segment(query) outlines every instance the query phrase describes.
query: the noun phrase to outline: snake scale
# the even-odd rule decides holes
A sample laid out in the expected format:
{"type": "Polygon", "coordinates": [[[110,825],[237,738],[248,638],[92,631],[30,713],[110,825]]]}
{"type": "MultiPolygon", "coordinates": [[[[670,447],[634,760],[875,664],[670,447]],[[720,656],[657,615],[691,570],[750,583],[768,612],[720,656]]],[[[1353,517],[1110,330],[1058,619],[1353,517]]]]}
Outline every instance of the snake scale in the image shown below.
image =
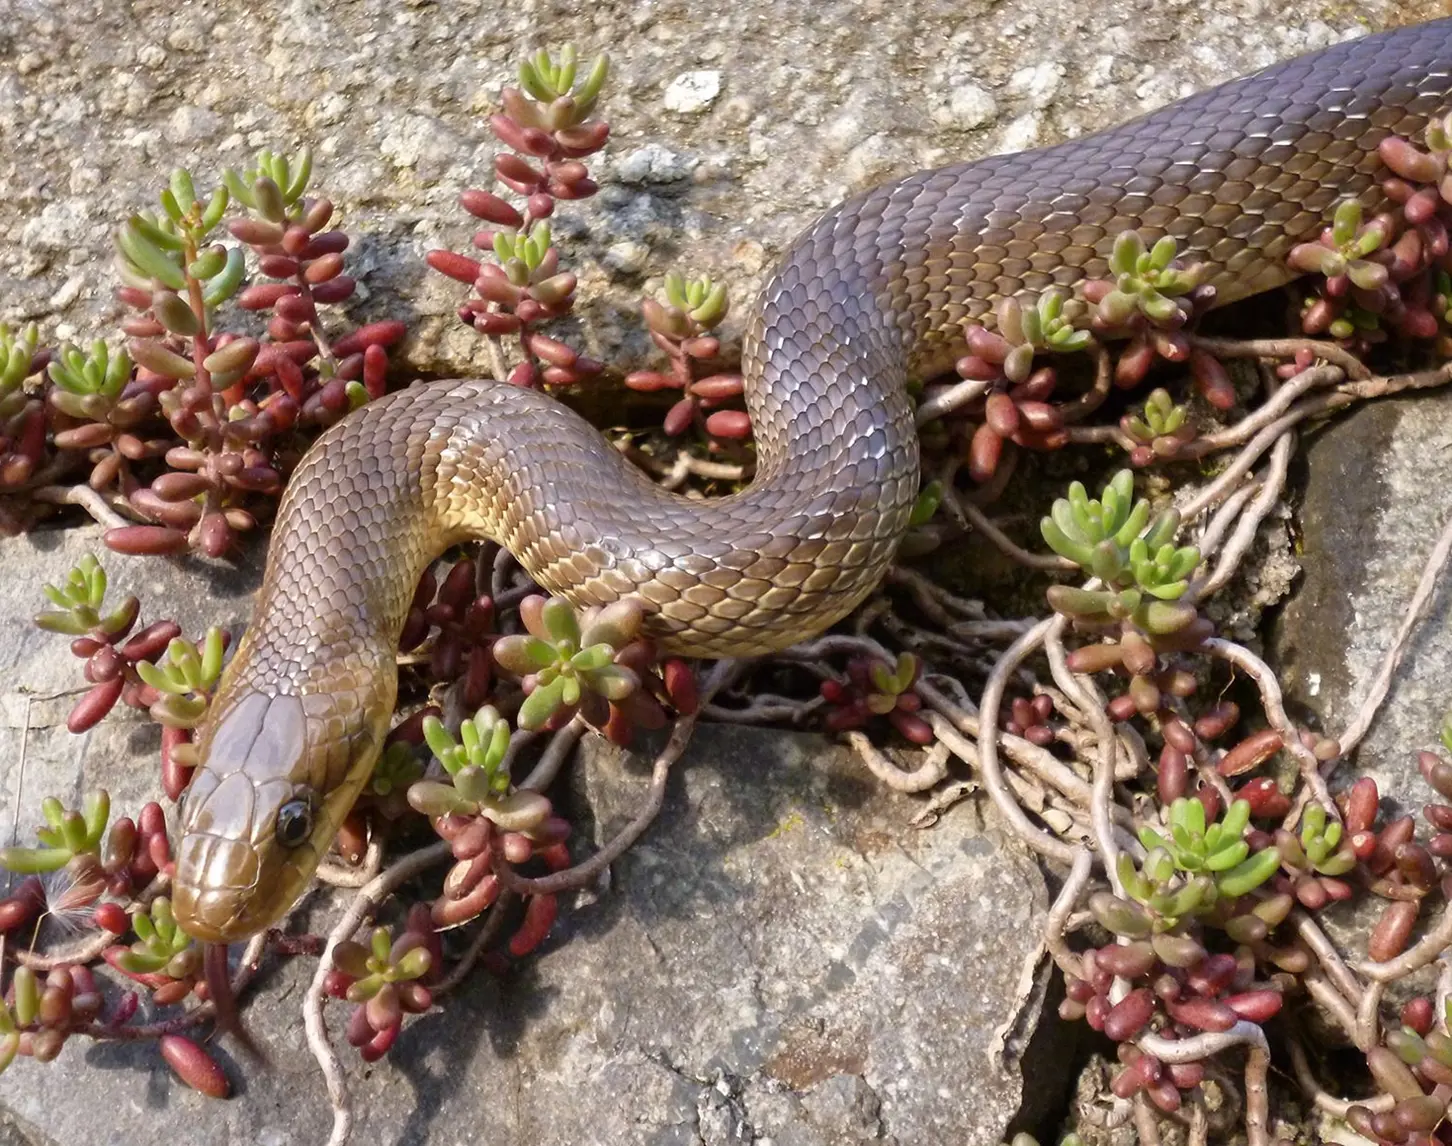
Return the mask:
{"type": "Polygon", "coordinates": [[[1134,227],[1148,242],[1169,233],[1189,259],[1205,263],[1221,304],[1284,284],[1289,248],[1320,233],[1336,200],[1354,194],[1372,211],[1384,208],[1376,146],[1389,133],[1418,138],[1429,118],[1452,111],[1452,19],[1343,42],[1171,104],[1120,127],[1050,147],[924,171],[854,196],[802,234],[770,276],[746,329],[742,366],[758,450],[757,477],[744,493],[702,502],[666,492],[631,466],[589,424],[546,395],[487,380],[420,383],[367,405],[323,434],[295,470],[279,510],[253,620],[224,676],[197,744],[201,762],[185,799],[176,854],[175,916],[199,940],[240,941],[277,921],[298,899],[373,767],[396,701],[396,642],[422,570],[449,544],[485,536],[507,547],[541,586],[584,606],[637,596],[664,651],[708,657],[769,652],[816,634],[851,611],[878,583],[904,530],[919,487],[918,445],[905,381],[961,354],[965,323],[989,322],[998,299],[1104,275],[1115,235],[1134,227]]]}

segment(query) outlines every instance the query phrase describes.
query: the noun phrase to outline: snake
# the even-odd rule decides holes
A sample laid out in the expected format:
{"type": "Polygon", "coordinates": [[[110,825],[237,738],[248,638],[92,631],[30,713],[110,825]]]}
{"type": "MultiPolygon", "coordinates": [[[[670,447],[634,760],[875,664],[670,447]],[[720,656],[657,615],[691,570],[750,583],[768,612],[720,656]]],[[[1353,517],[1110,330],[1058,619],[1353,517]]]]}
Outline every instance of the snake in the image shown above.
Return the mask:
{"type": "Polygon", "coordinates": [[[423,571],[452,545],[487,538],[508,550],[539,587],[584,608],[635,598],[662,653],[707,659],[771,653],[817,635],[848,615],[879,585],[909,524],[921,480],[911,381],[943,372],[964,352],[968,325],[993,326],[997,303],[1107,276],[1115,238],[1131,228],[1147,243],[1172,235],[1184,260],[1201,263],[1218,306],[1289,283],[1288,252],[1323,233],[1339,201],[1354,196],[1373,214],[1389,207],[1377,145],[1390,134],[1418,139],[1432,118],[1452,112],[1452,18],[1343,41],[1167,105],[1117,127],[1050,146],[912,173],[846,199],[803,232],[770,272],[744,327],[741,371],[756,447],[755,477],[740,493],[693,500],[657,485],[584,419],[546,393],[487,379],[421,381],[362,406],[319,436],[291,474],[276,515],[252,618],[222,676],[197,739],[198,764],[185,795],[174,854],[173,914],[193,937],[216,945],[245,939],[276,923],[301,897],[377,762],[397,700],[397,642],[423,571]]]}

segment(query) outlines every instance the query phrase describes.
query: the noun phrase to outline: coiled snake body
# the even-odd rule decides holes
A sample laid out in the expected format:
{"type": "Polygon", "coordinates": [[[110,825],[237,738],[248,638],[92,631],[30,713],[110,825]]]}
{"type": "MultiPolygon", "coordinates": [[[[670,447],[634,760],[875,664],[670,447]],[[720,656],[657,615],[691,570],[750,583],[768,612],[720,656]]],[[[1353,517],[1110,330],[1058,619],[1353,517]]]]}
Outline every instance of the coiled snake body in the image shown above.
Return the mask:
{"type": "Polygon", "coordinates": [[[546,396],[493,381],[442,381],[418,385],[369,404],[322,436],[292,475],[278,517],[253,621],[226,673],[199,741],[200,765],[186,798],[176,856],[174,911],[187,931],[204,941],[238,941],[277,921],[300,895],[373,767],[396,700],[396,641],[422,569],[449,544],[477,536],[506,545],[540,585],[585,606],[635,594],[664,650],[707,657],[777,650],[819,632],[851,611],[878,583],[905,528],[919,485],[918,449],[906,378],[961,353],[965,322],[990,322],[998,299],[1104,275],[1115,235],[1133,227],[1149,242],[1169,233],[1191,260],[1205,262],[1222,303],[1287,282],[1286,252],[1321,232],[1337,200],[1355,194],[1373,211],[1384,208],[1376,146],[1388,133],[1418,137],[1429,118],[1452,110],[1452,19],[1344,43],[1194,96],[1118,128],[1049,148],[925,171],[857,196],[828,213],[793,245],[765,288],[745,336],[743,375],[758,447],[757,478],[744,493],[702,503],[666,492],[629,465],[590,425],[546,396]]]}

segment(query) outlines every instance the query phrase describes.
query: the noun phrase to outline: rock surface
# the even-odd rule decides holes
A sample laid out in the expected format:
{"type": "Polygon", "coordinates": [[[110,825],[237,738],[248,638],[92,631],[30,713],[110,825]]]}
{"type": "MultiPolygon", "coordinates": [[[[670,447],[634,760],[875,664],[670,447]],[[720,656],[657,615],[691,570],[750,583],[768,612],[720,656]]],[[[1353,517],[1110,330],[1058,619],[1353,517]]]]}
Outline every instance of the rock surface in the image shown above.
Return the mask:
{"type": "MultiPolygon", "coordinates": [[[[606,103],[615,138],[599,168],[603,192],[559,221],[568,261],[582,273],[580,345],[625,371],[650,351],[636,319],[639,295],[672,266],[724,277],[743,302],[797,230],[846,193],[915,168],[1077,136],[1256,67],[1370,29],[1441,14],[1437,4],[1119,0],[1047,7],[1022,0],[776,4],[753,0],[713,11],[684,3],[457,3],[297,0],[276,4],[13,0],[0,34],[0,321],[38,320],[50,336],[85,340],[113,329],[109,238],[118,219],[152,200],[158,174],[181,162],[202,174],[245,162],[257,148],[315,145],[319,188],[336,198],[353,232],[363,287],[350,315],[408,319],[407,365],[421,372],[480,372],[483,344],[451,319],[460,291],[421,266],[429,247],[465,248],[471,228],[454,201],[462,187],[488,185],[493,142],[484,123],[515,60],[542,41],[609,47],[617,65],[606,103]]],[[[615,868],[615,886],[597,903],[569,913],[543,955],[502,985],[480,976],[445,1012],[412,1025],[390,1062],[349,1072],[362,1119],[357,1142],[716,1143],[995,1142],[1021,1100],[1019,1078],[988,1055],[1040,926],[1045,894],[1036,867],[959,808],[929,834],[905,828],[909,805],[864,786],[855,767],[814,739],[724,732],[703,733],[655,830],[615,868]]],[[[1372,408],[1348,423],[1342,445],[1312,450],[1311,504],[1322,490],[1322,526],[1308,525],[1307,552],[1338,555],[1306,600],[1337,603],[1344,626],[1309,613],[1291,642],[1306,653],[1303,698],[1337,708],[1368,679],[1432,537],[1398,498],[1446,487],[1435,401],[1372,408]],[[1368,466],[1337,481],[1337,451],[1368,466]]],[[[307,968],[300,962],[267,975],[252,1021],[277,1058],[273,1072],[250,1071],[238,1102],[211,1104],[179,1086],[148,1049],[72,1047],[49,1069],[23,1062],[0,1079],[0,1106],[14,1142],[81,1146],[162,1138],[291,1146],[326,1138],[327,1108],[295,1016],[307,968]]],[[[28,825],[42,795],[105,782],[126,808],[154,795],[155,735],[117,720],[78,740],[63,729],[78,666],[59,641],[28,628],[41,580],[61,575],[89,538],[42,533],[0,545],[7,576],[0,588],[0,823],[28,825]]],[[[210,620],[241,621],[254,580],[115,560],[113,571],[197,631],[210,620]]],[[[1447,697],[1443,632],[1428,627],[1395,698],[1411,724],[1380,723],[1363,758],[1430,742],[1447,697]]],[[[638,795],[643,778],[606,755],[585,767],[582,798],[609,830],[638,795]]]]}
{"type": "MultiPolygon", "coordinates": [[[[1438,14],[1434,0],[1372,0],[1353,6],[1235,0],[1204,4],[1142,0],[1048,7],[1024,0],[900,3],[883,0],[838,0],[788,7],[757,0],[708,11],[680,0],[645,5],[531,0],[520,4],[297,0],[264,7],[231,0],[192,3],[16,0],[0,37],[0,321],[37,320],[62,337],[91,337],[115,321],[109,267],[113,227],[131,211],[153,205],[159,174],[185,163],[206,183],[224,165],[242,166],[259,147],[316,149],[315,187],[336,199],[348,227],[360,236],[351,265],[363,280],[353,317],[401,317],[411,325],[405,365],[420,372],[480,372],[486,365],[483,340],[452,319],[463,288],[423,268],[422,253],[436,245],[465,250],[473,227],[455,202],[461,188],[491,184],[495,144],[486,122],[519,57],[543,43],[577,42],[585,52],[608,48],[616,65],[603,105],[614,139],[598,162],[602,193],[559,218],[565,262],[582,274],[580,344],[622,372],[652,353],[638,321],[638,298],[673,267],[724,278],[744,305],[783,246],[820,212],[849,193],[910,170],[1084,134],[1265,64],[1366,30],[1438,14]],[[634,245],[630,259],[610,255],[621,243],[634,245]]],[[[746,307],[739,304],[727,332],[739,331],[746,307]]]]}
{"type": "MultiPolygon", "coordinates": [[[[659,825],[615,866],[609,889],[564,912],[542,955],[502,982],[480,971],[442,1011],[410,1025],[389,1059],[369,1069],[348,1055],[362,1142],[510,1141],[534,1145],[770,1142],[783,1144],[995,1142],[1021,1103],[1020,1045],[997,1030],[1010,1019],[1024,962],[1035,950],[1047,896],[1037,865],[962,804],[928,832],[908,828],[913,801],[885,798],[849,755],[815,737],[722,727],[704,729],[681,765],[659,825]]],[[[276,1060],[271,1071],[236,1062],[243,1092],[233,1103],[213,1103],[180,1087],[150,1048],[71,1044],[54,1065],[20,1062],[0,1078],[0,1115],[21,1128],[18,1142],[87,1146],[138,1142],[134,1119],[144,1120],[147,1138],[297,1145],[326,1140],[329,1110],[297,1018],[312,961],[298,960],[265,973],[247,1019],[276,1060]]],[[[106,786],[119,810],[133,811],[154,793],[156,739],[137,722],[110,718],[85,737],[71,737],[62,724],[71,701],[34,698],[13,687],[5,691],[0,740],[5,802],[0,814],[28,829],[43,795],[106,786]]],[[[64,643],[25,624],[38,580],[57,577],[96,540],[90,530],[38,535],[29,553],[9,542],[1,634],[8,678],[44,695],[67,689],[76,675],[64,643]]],[[[585,754],[574,794],[584,834],[607,840],[631,817],[649,776],[644,759],[598,748],[585,754]]],[[[203,622],[183,599],[197,577],[157,564],[123,563],[147,601],[182,601],[178,617],[193,633],[203,622]]],[[[315,905],[315,926],[336,915],[337,903],[315,905]]],[[[242,615],[223,590],[219,617],[242,615]]],[[[346,1007],[332,1006],[329,1021],[338,1031],[346,1007]]]]}
{"type": "MultiPolygon", "coordinates": [[[[1452,506],[1445,494],[1452,479],[1452,428],[1447,418],[1444,394],[1374,403],[1316,434],[1306,451],[1302,527],[1303,582],[1281,621],[1275,640],[1290,697],[1321,719],[1330,735],[1349,724],[1379,669],[1452,506]]],[[[1407,650],[1387,701],[1360,749],[1357,765],[1412,812],[1434,796],[1416,768],[1416,751],[1436,747],[1442,719],[1452,706],[1452,633],[1445,623],[1452,591],[1444,578],[1407,650]]]]}

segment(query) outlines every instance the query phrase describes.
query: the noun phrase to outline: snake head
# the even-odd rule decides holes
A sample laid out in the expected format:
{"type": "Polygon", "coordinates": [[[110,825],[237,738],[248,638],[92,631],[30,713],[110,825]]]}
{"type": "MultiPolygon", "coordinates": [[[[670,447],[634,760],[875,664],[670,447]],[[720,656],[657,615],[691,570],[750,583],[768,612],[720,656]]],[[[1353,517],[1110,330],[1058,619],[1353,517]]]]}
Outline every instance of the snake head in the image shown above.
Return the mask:
{"type": "Polygon", "coordinates": [[[357,690],[313,684],[299,695],[273,695],[255,690],[220,695],[198,743],[199,765],[188,788],[181,811],[173,899],[174,915],[184,930],[198,940],[223,944],[244,940],[278,922],[300,898],[376,762],[393,699],[394,676],[371,677],[372,690],[382,688],[390,695],[366,697],[357,690]]]}

